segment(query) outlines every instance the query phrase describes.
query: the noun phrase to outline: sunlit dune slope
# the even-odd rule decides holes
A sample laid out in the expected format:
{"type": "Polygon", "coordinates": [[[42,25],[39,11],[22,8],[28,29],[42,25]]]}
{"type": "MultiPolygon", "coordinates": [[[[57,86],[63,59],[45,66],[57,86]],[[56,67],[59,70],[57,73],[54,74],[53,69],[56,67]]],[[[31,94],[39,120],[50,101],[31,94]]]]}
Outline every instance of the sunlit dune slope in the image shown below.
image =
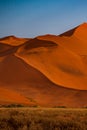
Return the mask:
{"type": "Polygon", "coordinates": [[[81,40],[82,41],[87,42],[87,23],[84,23],[80,25],[75,31],[74,36],[75,36],[81,40]]]}

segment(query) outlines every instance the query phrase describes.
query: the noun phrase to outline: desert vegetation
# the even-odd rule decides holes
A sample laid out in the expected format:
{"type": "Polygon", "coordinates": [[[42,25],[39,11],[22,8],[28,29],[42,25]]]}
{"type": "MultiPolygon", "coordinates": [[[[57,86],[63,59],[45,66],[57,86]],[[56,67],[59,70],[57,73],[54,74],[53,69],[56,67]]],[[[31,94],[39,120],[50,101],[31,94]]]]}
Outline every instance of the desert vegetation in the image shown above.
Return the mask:
{"type": "Polygon", "coordinates": [[[61,108],[36,108],[21,107],[17,108],[0,108],[0,130],[87,130],[87,109],[85,108],[81,109],[77,109],[61,108]]]}

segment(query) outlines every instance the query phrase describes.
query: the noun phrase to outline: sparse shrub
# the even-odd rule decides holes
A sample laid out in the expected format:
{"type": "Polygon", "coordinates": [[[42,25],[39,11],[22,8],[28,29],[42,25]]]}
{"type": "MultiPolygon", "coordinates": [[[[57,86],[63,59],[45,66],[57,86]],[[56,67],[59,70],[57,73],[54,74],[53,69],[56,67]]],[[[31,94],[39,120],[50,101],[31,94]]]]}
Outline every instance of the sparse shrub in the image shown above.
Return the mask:
{"type": "Polygon", "coordinates": [[[68,108],[65,106],[55,106],[52,108],[68,108]]]}
{"type": "Polygon", "coordinates": [[[9,104],[5,105],[0,105],[0,108],[4,107],[5,108],[11,108],[14,107],[12,108],[17,107],[24,107],[24,105],[20,104],[9,104]]]}

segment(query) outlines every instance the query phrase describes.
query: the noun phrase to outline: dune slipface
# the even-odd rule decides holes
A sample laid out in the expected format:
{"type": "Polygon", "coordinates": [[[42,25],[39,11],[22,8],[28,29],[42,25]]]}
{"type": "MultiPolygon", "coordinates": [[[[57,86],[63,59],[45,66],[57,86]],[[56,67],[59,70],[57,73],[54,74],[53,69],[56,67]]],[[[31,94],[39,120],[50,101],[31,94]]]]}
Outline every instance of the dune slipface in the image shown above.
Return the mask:
{"type": "Polygon", "coordinates": [[[31,106],[33,105],[49,107],[59,106],[74,107],[86,107],[87,101],[87,46],[87,24],[85,23],[80,25],[75,28],[68,31],[58,36],[53,35],[49,35],[39,36],[35,38],[31,39],[25,38],[17,38],[14,36],[10,36],[0,39],[0,96],[0,104],[13,104],[11,103],[25,104],[31,106]]]}

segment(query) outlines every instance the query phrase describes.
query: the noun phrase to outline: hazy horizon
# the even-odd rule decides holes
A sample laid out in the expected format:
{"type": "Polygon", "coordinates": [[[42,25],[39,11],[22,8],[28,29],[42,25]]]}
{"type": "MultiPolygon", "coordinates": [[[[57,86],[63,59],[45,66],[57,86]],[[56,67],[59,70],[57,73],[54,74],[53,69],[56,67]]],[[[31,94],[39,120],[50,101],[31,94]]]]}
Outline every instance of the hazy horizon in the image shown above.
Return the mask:
{"type": "Polygon", "coordinates": [[[81,1],[83,0],[0,0],[0,37],[6,37],[4,36],[14,35],[20,37],[34,37],[38,35],[50,34],[54,34],[57,35],[62,33],[82,23],[87,21],[87,0],[81,1]]]}

